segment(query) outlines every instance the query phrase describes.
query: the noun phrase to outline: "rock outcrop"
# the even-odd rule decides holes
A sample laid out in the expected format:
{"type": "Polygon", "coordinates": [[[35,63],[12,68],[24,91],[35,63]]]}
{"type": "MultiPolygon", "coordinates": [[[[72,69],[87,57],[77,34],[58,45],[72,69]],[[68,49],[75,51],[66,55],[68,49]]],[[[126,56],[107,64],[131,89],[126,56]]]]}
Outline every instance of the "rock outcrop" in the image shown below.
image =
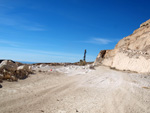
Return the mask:
{"type": "Polygon", "coordinates": [[[124,70],[133,71],[141,73],[149,73],[150,71],[150,20],[148,20],[140,25],[140,28],[139,28],[133,32],[134,33],[124,38],[118,42],[118,43],[113,50],[105,50],[101,51],[97,57],[94,63],[95,65],[100,64],[101,64],[115,68],[120,70],[124,70]],[[103,51],[106,51],[105,54],[103,51]]]}

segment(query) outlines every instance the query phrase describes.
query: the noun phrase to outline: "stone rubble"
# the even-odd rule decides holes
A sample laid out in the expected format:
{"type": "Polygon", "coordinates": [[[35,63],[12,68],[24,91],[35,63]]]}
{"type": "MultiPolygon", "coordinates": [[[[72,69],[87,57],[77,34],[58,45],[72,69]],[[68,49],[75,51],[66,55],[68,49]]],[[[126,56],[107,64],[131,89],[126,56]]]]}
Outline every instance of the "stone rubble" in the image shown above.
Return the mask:
{"type": "Polygon", "coordinates": [[[0,64],[0,82],[4,81],[2,80],[14,81],[18,81],[18,79],[24,79],[28,77],[28,75],[32,73],[32,71],[31,67],[26,64],[19,65],[21,64],[17,63],[16,63],[10,60],[3,60],[0,64]]]}

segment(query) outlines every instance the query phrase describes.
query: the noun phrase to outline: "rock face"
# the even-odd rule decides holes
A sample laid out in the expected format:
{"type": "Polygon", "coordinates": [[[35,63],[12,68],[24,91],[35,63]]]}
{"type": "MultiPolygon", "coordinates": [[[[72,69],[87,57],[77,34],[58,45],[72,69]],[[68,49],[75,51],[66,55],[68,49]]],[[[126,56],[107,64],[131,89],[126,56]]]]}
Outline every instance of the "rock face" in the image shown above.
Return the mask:
{"type": "Polygon", "coordinates": [[[105,50],[107,52],[103,53],[104,50],[99,53],[99,54],[96,59],[94,63],[95,65],[100,64],[101,64],[115,68],[121,70],[128,70],[137,72],[142,73],[149,73],[150,71],[150,18],[149,20],[141,24],[139,28],[133,32],[134,33],[124,38],[118,42],[118,43],[113,50],[105,50]]]}
{"type": "Polygon", "coordinates": [[[106,50],[101,50],[96,59],[94,63],[96,65],[100,64],[102,60],[103,59],[105,54],[106,54],[106,50]]]}

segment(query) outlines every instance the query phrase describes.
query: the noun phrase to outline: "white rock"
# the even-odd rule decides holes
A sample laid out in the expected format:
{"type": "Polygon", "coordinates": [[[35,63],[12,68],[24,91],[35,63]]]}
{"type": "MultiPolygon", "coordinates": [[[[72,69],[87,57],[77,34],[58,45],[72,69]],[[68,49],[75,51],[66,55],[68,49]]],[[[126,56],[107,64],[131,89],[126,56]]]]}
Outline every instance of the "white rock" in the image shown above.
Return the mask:
{"type": "Polygon", "coordinates": [[[32,67],[30,65],[30,67],[27,65],[22,65],[18,67],[17,70],[25,70],[29,72],[33,71],[32,70],[32,67]]]}

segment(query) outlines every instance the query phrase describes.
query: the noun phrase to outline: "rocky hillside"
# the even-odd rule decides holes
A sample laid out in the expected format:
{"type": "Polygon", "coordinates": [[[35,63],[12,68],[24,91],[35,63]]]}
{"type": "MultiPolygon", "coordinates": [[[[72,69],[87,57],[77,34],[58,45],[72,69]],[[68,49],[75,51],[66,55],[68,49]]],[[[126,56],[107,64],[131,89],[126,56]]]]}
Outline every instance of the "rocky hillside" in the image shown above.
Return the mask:
{"type": "Polygon", "coordinates": [[[115,68],[121,70],[126,70],[133,71],[141,73],[146,73],[150,72],[150,18],[149,20],[141,24],[139,28],[133,32],[134,33],[130,35],[126,37],[125,37],[121,40],[118,43],[113,50],[102,50],[98,55],[94,63],[96,65],[101,64],[115,68]]]}

